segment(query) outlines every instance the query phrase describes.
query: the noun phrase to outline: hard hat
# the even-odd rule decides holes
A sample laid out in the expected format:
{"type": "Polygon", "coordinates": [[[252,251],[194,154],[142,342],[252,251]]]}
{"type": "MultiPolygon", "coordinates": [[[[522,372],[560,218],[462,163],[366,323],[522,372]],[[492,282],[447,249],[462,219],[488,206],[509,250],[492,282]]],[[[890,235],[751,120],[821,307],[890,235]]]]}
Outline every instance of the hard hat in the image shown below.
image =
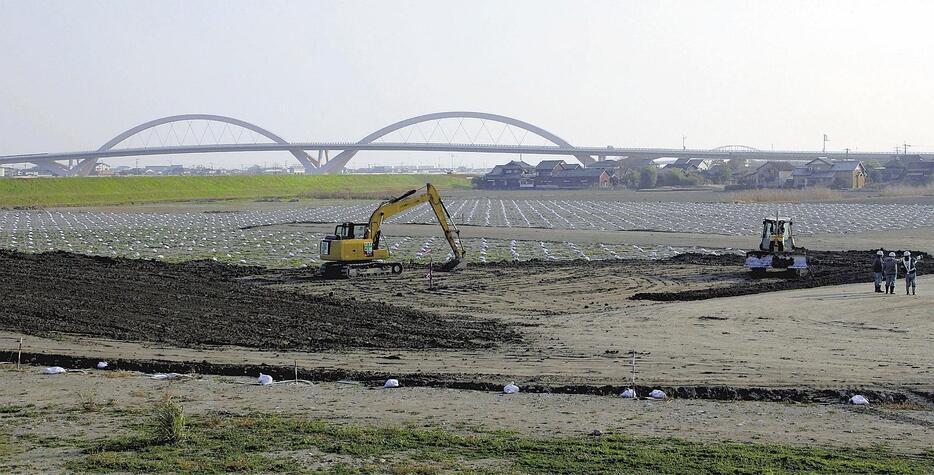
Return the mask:
{"type": "Polygon", "coordinates": [[[909,251],[905,250],[907,251],[904,251],[903,255],[907,257],[911,255],[909,251]]]}
{"type": "Polygon", "coordinates": [[[877,255],[881,256],[885,255],[884,254],[882,250],[878,250],[876,253],[877,255]]]}
{"type": "Polygon", "coordinates": [[[894,257],[896,256],[895,252],[890,252],[889,255],[889,257],[894,257]]]}

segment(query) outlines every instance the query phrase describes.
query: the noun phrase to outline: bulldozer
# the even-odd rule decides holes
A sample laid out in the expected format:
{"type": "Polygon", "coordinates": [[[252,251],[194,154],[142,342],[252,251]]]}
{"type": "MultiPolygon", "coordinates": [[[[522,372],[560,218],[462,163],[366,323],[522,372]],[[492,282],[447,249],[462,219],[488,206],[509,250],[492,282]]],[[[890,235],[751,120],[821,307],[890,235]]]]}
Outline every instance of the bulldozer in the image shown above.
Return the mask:
{"type": "Polygon", "coordinates": [[[750,269],[753,276],[765,276],[769,269],[781,270],[795,277],[799,276],[808,268],[807,255],[806,249],[796,246],[792,229],[793,222],[791,218],[777,216],[773,218],[764,218],[763,226],[758,250],[753,250],[746,253],[745,266],[750,269]]]}
{"type": "Polygon", "coordinates": [[[325,237],[320,243],[319,252],[321,260],[325,261],[319,269],[319,275],[330,278],[339,277],[349,278],[403,273],[402,263],[385,261],[390,257],[389,250],[381,245],[381,226],[386,219],[422,203],[429,202],[453,254],[451,258],[442,264],[442,270],[458,270],[466,268],[465,251],[460,241],[459,231],[450,216],[436,188],[428,182],[424,192],[416,195],[417,190],[411,190],[396,198],[383,202],[371,215],[367,223],[357,223],[347,222],[336,225],[334,233],[325,237]]]}

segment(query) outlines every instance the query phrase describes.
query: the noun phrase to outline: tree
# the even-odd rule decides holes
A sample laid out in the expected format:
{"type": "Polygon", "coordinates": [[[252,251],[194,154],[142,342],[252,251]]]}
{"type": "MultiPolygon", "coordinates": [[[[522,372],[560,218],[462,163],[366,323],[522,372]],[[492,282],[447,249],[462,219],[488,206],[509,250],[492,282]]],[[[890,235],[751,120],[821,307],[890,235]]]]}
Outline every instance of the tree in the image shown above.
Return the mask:
{"type": "Polygon", "coordinates": [[[866,171],[867,179],[868,183],[880,183],[882,180],[882,174],[881,170],[882,166],[878,160],[873,159],[863,162],[864,167],[866,171]]]}
{"type": "Polygon", "coordinates": [[[717,184],[727,184],[731,182],[732,176],[732,171],[730,167],[724,164],[720,164],[715,166],[710,169],[710,176],[713,182],[717,184]]]}
{"type": "Polygon", "coordinates": [[[652,165],[648,165],[640,170],[639,177],[639,189],[654,188],[656,185],[658,176],[656,168],[652,165]]]}
{"type": "Polygon", "coordinates": [[[692,174],[680,169],[668,169],[666,168],[656,181],[659,186],[696,186],[701,182],[701,178],[694,174],[692,174]]]}

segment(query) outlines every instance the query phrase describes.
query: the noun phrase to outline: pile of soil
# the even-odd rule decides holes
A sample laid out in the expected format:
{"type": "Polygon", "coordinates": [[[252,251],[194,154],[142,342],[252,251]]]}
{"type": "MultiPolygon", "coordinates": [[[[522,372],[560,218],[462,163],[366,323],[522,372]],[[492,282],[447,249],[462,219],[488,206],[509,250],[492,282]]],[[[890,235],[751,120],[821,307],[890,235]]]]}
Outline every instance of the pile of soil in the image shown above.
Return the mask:
{"type": "MultiPolygon", "coordinates": [[[[772,276],[759,279],[750,279],[747,283],[728,287],[667,292],[637,293],[629,298],[633,300],[668,301],[689,301],[734,296],[747,295],[767,292],[866,282],[872,282],[871,264],[875,251],[808,251],[808,270],[802,277],[790,278],[779,272],[768,274],[772,276]]],[[[742,263],[742,256],[712,256],[692,254],[683,254],[669,259],[673,261],[717,265],[724,265],[742,263]]],[[[923,252],[912,251],[912,255],[924,257],[918,268],[917,275],[924,275],[924,263],[930,263],[931,256],[923,252]]],[[[902,256],[902,251],[898,250],[895,255],[902,256]]],[[[901,287],[897,287],[897,291],[905,291],[901,287]]],[[[899,275],[900,280],[904,277],[899,275]]]]}
{"type": "Polygon", "coordinates": [[[0,308],[0,329],[44,336],[58,332],[124,340],[161,342],[179,346],[234,345],[267,349],[322,350],[365,348],[428,349],[486,348],[502,342],[519,341],[520,335],[511,327],[499,322],[464,316],[444,316],[397,306],[347,298],[319,297],[272,289],[247,283],[248,277],[267,272],[262,268],[234,266],[208,261],[197,261],[175,264],[154,261],[77,255],[63,252],[28,254],[0,250],[0,295],[4,295],[4,304],[0,308]]]}

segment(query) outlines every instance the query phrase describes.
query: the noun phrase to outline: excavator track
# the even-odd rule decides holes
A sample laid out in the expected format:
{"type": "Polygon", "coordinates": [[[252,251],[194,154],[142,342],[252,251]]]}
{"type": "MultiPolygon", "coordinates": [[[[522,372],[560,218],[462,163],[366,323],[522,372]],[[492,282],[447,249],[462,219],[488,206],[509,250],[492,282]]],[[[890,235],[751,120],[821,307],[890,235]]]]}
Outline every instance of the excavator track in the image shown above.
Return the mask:
{"type": "Polygon", "coordinates": [[[319,270],[319,275],[326,278],[357,278],[383,276],[402,273],[403,269],[401,263],[375,262],[357,263],[353,264],[333,262],[323,264],[319,270]]]}

